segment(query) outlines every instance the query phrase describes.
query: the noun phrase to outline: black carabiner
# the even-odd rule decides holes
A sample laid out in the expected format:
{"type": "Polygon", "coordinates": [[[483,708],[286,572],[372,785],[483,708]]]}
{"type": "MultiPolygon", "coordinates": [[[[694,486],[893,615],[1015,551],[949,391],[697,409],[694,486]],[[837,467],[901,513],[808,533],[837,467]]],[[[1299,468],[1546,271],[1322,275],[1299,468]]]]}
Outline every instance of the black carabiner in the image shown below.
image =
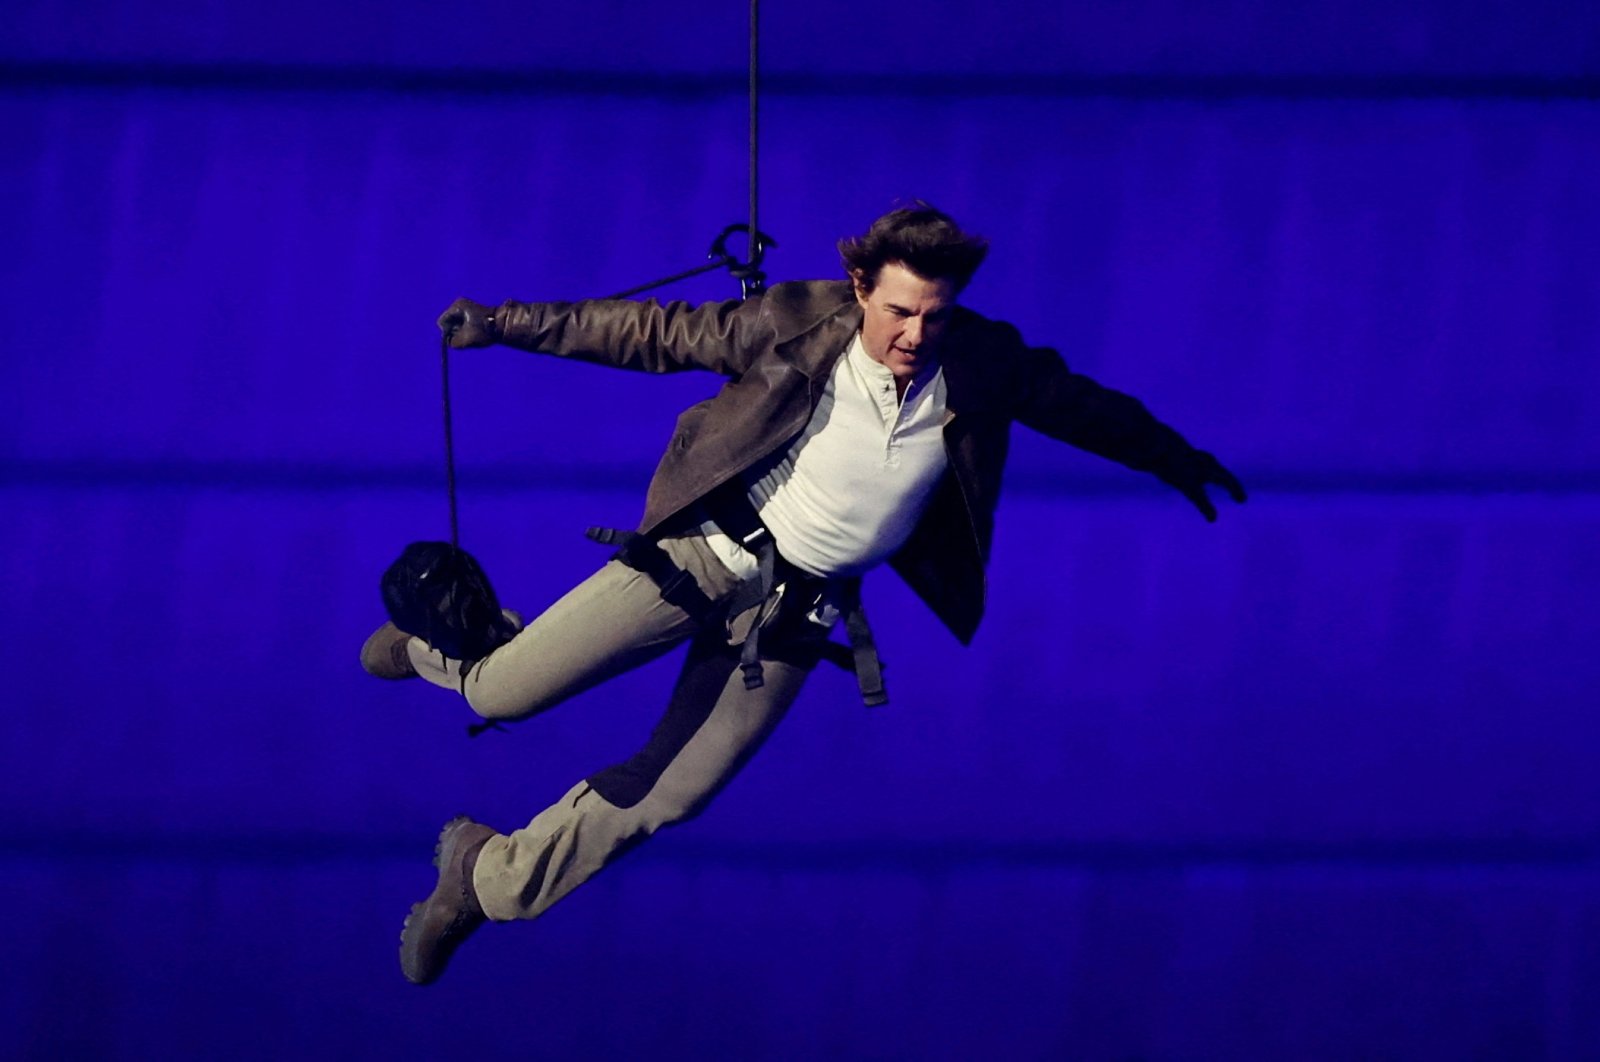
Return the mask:
{"type": "Polygon", "coordinates": [[[765,290],[766,275],[760,268],[767,248],[778,246],[777,241],[768,234],[757,230],[754,239],[749,239],[750,225],[743,223],[736,223],[725,227],[712,244],[707,256],[719,260],[741,284],[742,297],[746,298],[765,290]],[[727,250],[727,239],[734,234],[745,234],[747,238],[747,260],[741,261],[727,250]]]}

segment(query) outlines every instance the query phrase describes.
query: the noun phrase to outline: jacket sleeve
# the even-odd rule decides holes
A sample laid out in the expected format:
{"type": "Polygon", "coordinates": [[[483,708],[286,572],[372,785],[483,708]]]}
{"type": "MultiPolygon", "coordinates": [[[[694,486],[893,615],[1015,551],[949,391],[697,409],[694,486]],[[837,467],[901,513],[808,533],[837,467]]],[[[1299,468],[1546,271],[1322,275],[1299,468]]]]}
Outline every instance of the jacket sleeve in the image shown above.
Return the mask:
{"type": "Polygon", "coordinates": [[[759,297],[693,305],[679,301],[667,303],[612,300],[541,303],[504,302],[494,311],[498,342],[521,349],[638,371],[665,373],[701,368],[728,376],[742,375],[762,348],[773,341],[773,330],[759,297]]]}
{"type": "Polygon", "coordinates": [[[1019,422],[1050,437],[1140,471],[1151,472],[1164,479],[1183,475],[1198,452],[1175,430],[1158,419],[1138,400],[1070,370],[1061,356],[1053,349],[1025,346],[1012,328],[1004,326],[1015,341],[1013,365],[1017,374],[1009,391],[1015,398],[1012,416],[1019,422]]]}

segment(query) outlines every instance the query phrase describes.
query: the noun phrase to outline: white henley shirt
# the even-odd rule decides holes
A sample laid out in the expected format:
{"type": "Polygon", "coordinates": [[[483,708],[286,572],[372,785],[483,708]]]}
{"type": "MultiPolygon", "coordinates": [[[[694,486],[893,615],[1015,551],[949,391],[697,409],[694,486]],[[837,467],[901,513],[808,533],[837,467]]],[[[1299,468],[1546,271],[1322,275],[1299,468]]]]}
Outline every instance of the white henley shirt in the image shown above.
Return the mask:
{"type": "MultiPolygon", "coordinates": [[[[818,406],[806,428],[777,459],[746,484],[748,496],[784,557],[803,571],[822,577],[859,575],[887,558],[907,540],[948,462],[943,440],[947,387],[936,363],[920,371],[898,398],[893,373],[867,355],[859,331],[845,355],[836,362],[818,406]]],[[[703,526],[709,546],[734,573],[748,579],[757,570],[755,557],[709,522],[703,526]]]]}

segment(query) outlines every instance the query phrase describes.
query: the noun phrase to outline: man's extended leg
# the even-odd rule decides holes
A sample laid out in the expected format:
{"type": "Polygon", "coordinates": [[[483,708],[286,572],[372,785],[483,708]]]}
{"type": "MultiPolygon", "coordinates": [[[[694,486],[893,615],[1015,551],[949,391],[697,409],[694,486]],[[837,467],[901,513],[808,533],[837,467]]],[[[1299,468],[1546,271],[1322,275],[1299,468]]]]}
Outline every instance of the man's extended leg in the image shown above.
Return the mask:
{"type": "Polygon", "coordinates": [[[414,909],[402,938],[401,963],[407,977],[422,984],[437,978],[454,947],[481,922],[533,918],[659,828],[688,819],[703,809],[757,750],[787,712],[816,662],[816,638],[764,657],[765,684],[747,691],[737,664],[737,652],[716,632],[707,632],[694,639],[667,710],[645,747],[631,759],[581,781],[523,828],[510,834],[475,838],[468,876],[461,871],[468,862],[441,862],[441,887],[430,900],[414,909]]]}
{"type": "Polygon", "coordinates": [[[703,809],[759,748],[796,698],[816,660],[765,660],[765,685],[747,691],[737,667],[737,653],[712,634],[695,639],[666,712],[643,750],[626,762],[598,773],[576,785],[523,829],[488,841],[479,856],[473,881],[480,904],[493,921],[535,917],[621,854],[663,826],[689,819],[703,809]]]}

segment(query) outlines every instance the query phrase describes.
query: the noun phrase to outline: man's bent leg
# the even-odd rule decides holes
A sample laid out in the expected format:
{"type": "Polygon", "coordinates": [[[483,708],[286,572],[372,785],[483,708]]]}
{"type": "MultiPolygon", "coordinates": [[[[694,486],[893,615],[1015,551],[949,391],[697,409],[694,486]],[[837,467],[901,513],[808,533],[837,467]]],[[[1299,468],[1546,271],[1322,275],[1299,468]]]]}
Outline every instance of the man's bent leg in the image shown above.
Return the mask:
{"type": "MultiPolygon", "coordinates": [[[[613,559],[522,629],[512,640],[469,668],[464,678],[460,673],[460,662],[442,656],[415,637],[408,644],[409,657],[419,674],[433,684],[462,692],[477,715],[492,719],[515,719],[539,712],[667,652],[693,634],[698,626],[690,616],[661,598],[658,586],[647,576],[613,559]]],[[[692,574],[706,596],[717,602],[736,597],[742,584],[713,554],[701,536],[695,534],[661,540],[661,546],[678,566],[692,574]]]]}
{"type": "Polygon", "coordinates": [[[477,899],[490,920],[532,919],[624,852],[663,826],[685,820],[700,812],[750,758],[785,715],[815,664],[815,654],[765,660],[765,685],[746,691],[737,664],[737,651],[709,633],[695,639],[666,713],[645,748],[630,760],[579,783],[520,831],[490,839],[479,853],[473,877],[477,899]]]}

